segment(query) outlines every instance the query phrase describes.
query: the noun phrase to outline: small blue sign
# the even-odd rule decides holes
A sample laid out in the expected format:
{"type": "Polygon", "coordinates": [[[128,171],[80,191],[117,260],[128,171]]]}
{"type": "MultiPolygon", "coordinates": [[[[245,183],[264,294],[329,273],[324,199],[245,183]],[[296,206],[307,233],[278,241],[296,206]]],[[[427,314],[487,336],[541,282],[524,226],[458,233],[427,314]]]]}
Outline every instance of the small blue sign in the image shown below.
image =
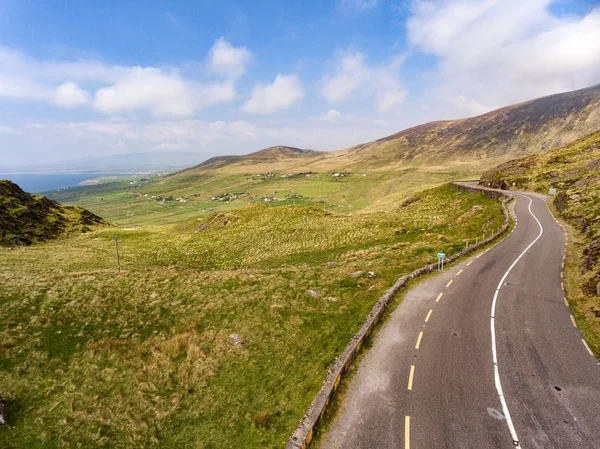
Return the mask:
{"type": "Polygon", "coordinates": [[[439,253],[437,254],[438,258],[443,258],[441,259],[445,258],[445,253],[439,253]]]}

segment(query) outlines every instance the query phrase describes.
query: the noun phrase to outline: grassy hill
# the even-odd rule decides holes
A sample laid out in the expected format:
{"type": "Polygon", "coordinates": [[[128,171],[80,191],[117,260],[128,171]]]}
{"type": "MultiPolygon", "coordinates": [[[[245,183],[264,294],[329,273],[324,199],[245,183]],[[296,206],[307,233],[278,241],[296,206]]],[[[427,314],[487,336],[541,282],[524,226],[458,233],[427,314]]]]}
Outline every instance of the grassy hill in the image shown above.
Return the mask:
{"type": "Polygon", "coordinates": [[[90,231],[92,226],[105,223],[102,219],[83,208],[71,206],[64,206],[43,196],[35,196],[25,192],[17,185],[8,180],[0,180],[0,245],[29,245],[35,242],[47,241],[69,232],[85,232],[90,231]]]}
{"type": "Polygon", "coordinates": [[[558,213],[576,230],[569,245],[566,272],[568,298],[580,326],[597,355],[600,356],[600,322],[595,315],[595,311],[600,311],[600,298],[597,294],[597,287],[600,283],[600,132],[596,132],[563,147],[540,155],[535,155],[508,162],[484,174],[480,182],[494,187],[536,191],[547,194],[549,188],[556,188],[558,193],[553,203],[558,213]]]}
{"type": "Polygon", "coordinates": [[[273,207],[291,204],[313,205],[337,212],[387,210],[394,204],[423,189],[456,179],[478,178],[484,171],[515,157],[538,153],[557,147],[600,129],[600,85],[585,89],[546,97],[503,108],[474,118],[430,123],[412,128],[379,140],[339,151],[323,152],[280,146],[271,147],[245,156],[225,156],[213,158],[199,165],[173,174],[135,182],[123,181],[96,187],[70,189],[50,194],[56,200],[85,207],[113,222],[128,226],[146,226],[176,222],[215,212],[226,212],[255,204],[268,204],[273,207]]]}
{"type": "Polygon", "coordinates": [[[411,203],[390,205],[388,213],[337,213],[306,205],[269,206],[254,205],[230,212],[216,212],[178,224],[121,231],[121,275],[117,275],[111,238],[115,228],[101,229],[74,237],[4,252],[0,260],[0,393],[7,406],[9,426],[0,426],[0,447],[15,449],[80,447],[143,448],[282,448],[320,386],[330,365],[360,326],[375,301],[399,276],[436,259],[438,250],[452,255],[480,236],[482,227],[499,228],[503,220],[499,204],[482,195],[468,195],[446,185],[418,194],[411,203]]]}
{"type": "Polygon", "coordinates": [[[451,161],[455,167],[467,167],[489,168],[501,161],[556,148],[600,129],[600,84],[585,89],[553,95],[505,107],[473,118],[433,122],[407,129],[387,137],[339,151],[321,152],[284,147],[274,147],[244,156],[215,158],[197,166],[180,172],[177,176],[185,176],[219,169],[227,173],[261,173],[265,171],[306,171],[383,170],[427,167],[427,170],[444,170],[451,161]]]}

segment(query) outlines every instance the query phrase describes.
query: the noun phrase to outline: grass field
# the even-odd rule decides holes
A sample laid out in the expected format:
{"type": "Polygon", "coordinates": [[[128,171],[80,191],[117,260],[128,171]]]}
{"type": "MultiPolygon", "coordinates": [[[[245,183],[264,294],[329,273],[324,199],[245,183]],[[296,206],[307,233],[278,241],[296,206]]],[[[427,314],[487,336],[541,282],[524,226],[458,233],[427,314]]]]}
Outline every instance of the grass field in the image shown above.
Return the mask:
{"type": "MultiPolygon", "coordinates": [[[[110,228],[10,251],[3,250],[0,262],[0,394],[7,403],[9,425],[0,428],[0,448],[82,448],[97,447],[226,448],[283,447],[325,377],[328,368],[353,335],[378,297],[401,275],[434,260],[438,250],[451,255],[481,235],[482,227],[499,228],[503,219],[499,204],[482,195],[468,195],[446,185],[420,193],[405,207],[393,200],[392,179],[381,189],[390,189],[390,199],[373,212],[368,208],[353,214],[348,207],[332,211],[308,203],[276,207],[254,204],[233,210],[195,211],[195,218],[169,225],[144,224],[141,229],[110,228]],[[111,234],[120,233],[122,274],[117,275],[111,234]]],[[[359,187],[336,190],[341,198],[346,193],[349,203],[362,201],[359,187]]],[[[314,195],[317,189],[337,187],[336,181],[325,179],[304,187],[314,195]]],[[[108,188],[104,201],[118,201],[119,194],[108,188]]],[[[260,186],[271,181],[255,181],[260,186]]]]}
{"type": "Polygon", "coordinates": [[[338,212],[358,211],[369,207],[369,211],[392,209],[395,202],[425,188],[431,187],[469,175],[465,171],[425,172],[411,169],[399,172],[380,172],[350,173],[346,176],[336,176],[327,172],[298,175],[282,173],[263,174],[209,173],[187,176],[175,175],[121,180],[97,186],[89,186],[49,193],[50,197],[60,202],[84,207],[113,223],[125,227],[138,226],[145,227],[179,222],[202,216],[208,216],[213,212],[225,212],[242,208],[254,204],[265,204],[274,207],[296,204],[312,205],[338,212]],[[275,198],[275,202],[265,202],[264,198],[275,198]],[[161,199],[169,199],[163,204],[161,199]]]}

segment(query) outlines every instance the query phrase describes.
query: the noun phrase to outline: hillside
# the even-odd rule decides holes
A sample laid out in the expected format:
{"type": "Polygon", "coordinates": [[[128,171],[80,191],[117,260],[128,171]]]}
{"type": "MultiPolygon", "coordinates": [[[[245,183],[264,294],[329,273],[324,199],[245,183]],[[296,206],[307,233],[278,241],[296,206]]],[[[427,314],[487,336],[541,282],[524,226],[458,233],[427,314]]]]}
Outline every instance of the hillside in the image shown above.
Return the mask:
{"type": "Polygon", "coordinates": [[[497,229],[504,219],[498,202],[480,194],[468,195],[447,185],[423,192],[403,208],[399,202],[389,213],[354,214],[334,213],[310,206],[291,205],[283,207],[256,205],[224,213],[215,213],[179,224],[138,229],[121,229],[121,273],[117,274],[111,227],[2,254],[0,258],[0,395],[5,403],[9,426],[0,426],[0,447],[16,449],[103,448],[123,449],[152,448],[283,448],[335,360],[364,321],[375,301],[402,275],[433,261],[438,250],[453,255],[480,236],[482,225],[497,229]]]}
{"type": "Polygon", "coordinates": [[[600,129],[600,85],[585,89],[546,97],[507,107],[473,118],[424,124],[373,142],[334,152],[321,152],[282,146],[276,146],[243,156],[220,156],[188,169],[173,174],[135,182],[123,182],[51,193],[53,200],[82,206],[115,223],[130,226],[144,226],[177,222],[218,211],[225,212],[252,204],[286,205],[291,203],[313,205],[335,211],[384,211],[420,190],[456,179],[473,179],[485,171],[508,160],[552,149],[600,129]]]}
{"type": "Polygon", "coordinates": [[[105,223],[102,219],[85,209],[72,206],[65,206],[43,196],[35,196],[25,192],[16,184],[6,180],[0,180],[0,245],[29,245],[35,242],[46,241],[57,237],[67,232],[75,231],[84,232],[90,230],[89,226],[105,223]]]}
{"type": "Polygon", "coordinates": [[[594,312],[600,309],[600,298],[597,289],[600,284],[600,131],[560,148],[543,154],[531,156],[505,163],[483,175],[480,180],[481,184],[499,188],[508,188],[522,190],[532,190],[547,194],[549,188],[557,188],[557,197],[552,201],[557,211],[577,231],[573,238],[576,245],[569,245],[568,250],[572,257],[571,265],[567,264],[567,291],[569,300],[575,311],[582,328],[587,331],[596,353],[600,353],[600,326],[594,312]]]}
{"type": "Polygon", "coordinates": [[[243,156],[228,156],[213,158],[202,164],[180,172],[179,176],[210,172],[230,173],[261,173],[265,171],[287,171],[291,172],[341,170],[402,170],[408,167],[425,168],[429,170],[468,169],[487,169],[503,161],[556,148],[600,129],[600,84],[588,88],[549,96],[501,108],[479,116],[464,119],[432,122],[407,129],[386,137],[339,151],[321,152],[279,146],[269,148],[243,156]]]}

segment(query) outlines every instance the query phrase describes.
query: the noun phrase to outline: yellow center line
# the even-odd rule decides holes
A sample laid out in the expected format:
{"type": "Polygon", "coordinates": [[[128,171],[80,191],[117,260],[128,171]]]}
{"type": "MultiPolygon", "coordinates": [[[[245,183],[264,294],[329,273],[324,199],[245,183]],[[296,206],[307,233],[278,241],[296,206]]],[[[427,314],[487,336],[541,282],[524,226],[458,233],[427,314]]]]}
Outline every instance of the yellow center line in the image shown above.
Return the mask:
{"type": "Polygon", "coordinates": [[[425,319],[425,322],[429,322],[428,321],[433,311],[431,308],[427,315],[425,319]]]}
{"type": "Polygon", "coordinates": [[[470,266],[473,262],[472,260],[468,262],[466,266],[470,266]]]}
{"type": "Polygon", "coordinates": [[[456,276],[458,276],[463,272],[462,268],[459,272],[457,272],[456,276]]]}
{"type": "Polygon", "coordinates": [[[447,283],[446,287],[448,287],[452,284],[453,280],[451,280],[447,283]]]}
{"type": "Polygon", "coordinates": [[[412,390],[412,387],[414,375],[415,366],[413,365],[411,365],[409,377],[408,384],[408,390],[412,390]]]}
{"type": "Polygon", "coordinates": [[[439,301],[443,295],[443,293],[440,293],[436,299],[435,303],[436,302],[440,302],[439,301]]]}
{"type": "Polygon", "coordinates": [[[422,330],[419,334],[416,344],[415,349],[419,349],[420,344],[423,334],[422,330]]]}
{"type": "Polygon", "coordinates": [[[405,449],[410,449],[410,416],[405,416],[405,449]]]}

